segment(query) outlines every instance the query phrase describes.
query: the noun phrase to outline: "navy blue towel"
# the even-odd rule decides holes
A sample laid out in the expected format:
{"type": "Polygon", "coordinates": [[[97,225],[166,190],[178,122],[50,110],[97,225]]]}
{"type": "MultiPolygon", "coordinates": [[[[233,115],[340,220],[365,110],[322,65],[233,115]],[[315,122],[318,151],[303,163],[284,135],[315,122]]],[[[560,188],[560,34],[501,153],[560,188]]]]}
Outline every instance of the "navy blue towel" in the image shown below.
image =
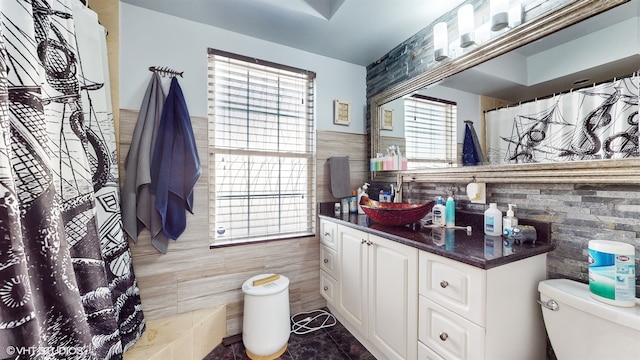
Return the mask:
{"type": "MultiPolygon", "coordinates": [[[[193,189],[202,172],[190,118],[183,94],[176,78],[174,76],[164,105],[161,118],[157,132],[156,143],[154,148],[151,166],[151,180],[150,191],[156,195],[155,207],[162,217],[163,232],[170,238],[176,240],[186,228],[186,209],[193,214],[193,189]]],[[[159,246],[163,244],[153,244],[159,246]]]]}

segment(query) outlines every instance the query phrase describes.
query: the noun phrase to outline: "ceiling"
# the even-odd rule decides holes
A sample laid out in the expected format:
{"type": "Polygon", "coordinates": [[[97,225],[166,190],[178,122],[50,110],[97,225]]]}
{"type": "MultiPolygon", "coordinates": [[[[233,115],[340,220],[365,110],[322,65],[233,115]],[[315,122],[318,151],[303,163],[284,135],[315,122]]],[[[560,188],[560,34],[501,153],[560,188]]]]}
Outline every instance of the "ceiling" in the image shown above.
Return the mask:
{"type": "Polygon", "coordinates": [[[443,14],[461,4],[465,0],[250,0],[120,0],[126,3],[224,29],[268,41],[355,64],[366,66],[376,61],[399,44],[427,26],[443,14]]]}
{"type": "MultiPolygon", "coordinates": [[[[464,0],[138,0],[119,0],[125,3],[216,27],[290,47],[364,66],[372,64],[398,45],[429,25],[445,13],[461,4],[464,0]]],[[[577,79],[586,78],[596,82],[637,71],[640,55],[608,63],[604,63],[595,68],[567,74],[552,81],[538,84],[523,84],[517,80],[482,71],[482,67],[500,59],[496,59],[443,80],[441,85],[469,92],[516,102],[566,90],[573,87],[572,83],[577,79]]],[[[520,55],[526,57],[635,16],[640,16],[640,0],[634,0],[592,18],[515,50],[520,55]]]]}

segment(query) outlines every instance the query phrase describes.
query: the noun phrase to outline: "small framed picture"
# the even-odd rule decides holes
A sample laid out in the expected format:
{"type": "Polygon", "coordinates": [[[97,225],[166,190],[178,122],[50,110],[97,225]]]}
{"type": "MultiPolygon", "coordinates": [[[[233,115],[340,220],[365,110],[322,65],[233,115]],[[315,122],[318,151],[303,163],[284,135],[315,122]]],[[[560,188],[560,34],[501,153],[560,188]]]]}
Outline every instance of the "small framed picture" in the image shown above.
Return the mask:
{"type": "Polygon", "coordinates": [[[381,125],[381,129],[386,130],[393,130],[393,109],[383,109],[382,112],[381,125]]]}
{"type": "Polygon", "coordinates": [[[350,102],[347,102],[339,100],[334,100],[334,123],[341,125],[350,125],[350,119],[351,115],[350,112],[351,106],[350,102]]]}

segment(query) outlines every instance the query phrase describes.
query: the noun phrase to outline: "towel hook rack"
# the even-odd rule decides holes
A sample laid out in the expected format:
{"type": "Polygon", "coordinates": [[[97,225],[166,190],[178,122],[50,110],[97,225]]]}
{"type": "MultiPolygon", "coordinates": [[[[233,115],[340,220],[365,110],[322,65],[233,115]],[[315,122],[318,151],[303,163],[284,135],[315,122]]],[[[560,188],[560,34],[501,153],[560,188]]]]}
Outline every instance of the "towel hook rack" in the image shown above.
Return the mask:
{"type": "Polygon", "coordinates": [[[168,67],[164,67],[150,66],[148,71],[161,73],[161,75],[178,76],[183,77],[183,75],[184,71],[180,72],[176,70],[172,69],[168,67]]]}

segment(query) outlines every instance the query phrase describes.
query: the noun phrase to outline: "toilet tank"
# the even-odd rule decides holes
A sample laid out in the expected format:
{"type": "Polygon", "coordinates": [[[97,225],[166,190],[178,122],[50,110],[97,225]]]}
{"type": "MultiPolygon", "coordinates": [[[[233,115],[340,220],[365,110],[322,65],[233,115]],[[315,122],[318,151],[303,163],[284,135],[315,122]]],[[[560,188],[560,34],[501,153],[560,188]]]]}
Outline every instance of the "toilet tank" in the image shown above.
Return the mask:
{"type": "Polygon", "coordinates": [[[554,300],[558,305],[555,311],[542,306],[543,318],[548,335],[555,353],[559,360],[585,359],[614,359],[618,360],[627,359],[640,359],[640,300],[636,299],[636,307],[619,307],[601,302],[592,298],[588,285],[566,279],[552,279],[539,282],[540,301],[547,305],[549,300],[554,300]]]}

